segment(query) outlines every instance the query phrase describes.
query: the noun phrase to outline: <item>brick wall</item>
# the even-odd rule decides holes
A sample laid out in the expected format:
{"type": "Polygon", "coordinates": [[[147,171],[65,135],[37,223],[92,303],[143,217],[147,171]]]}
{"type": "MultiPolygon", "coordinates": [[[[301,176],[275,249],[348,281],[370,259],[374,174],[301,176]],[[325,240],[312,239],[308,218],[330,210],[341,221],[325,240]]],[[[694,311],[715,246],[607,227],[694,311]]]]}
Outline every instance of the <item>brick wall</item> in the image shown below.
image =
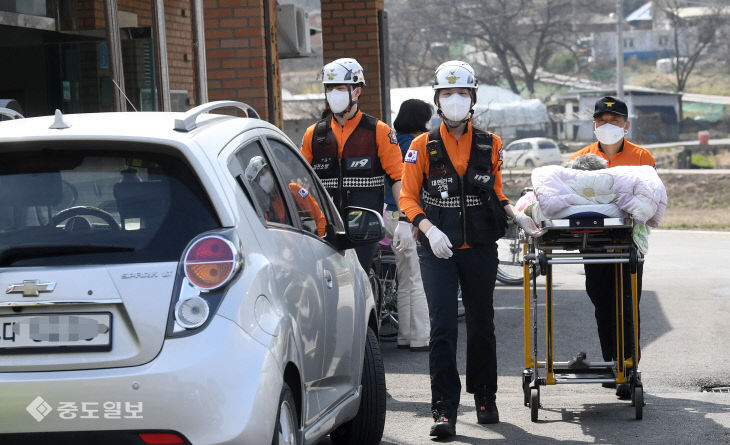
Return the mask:
{"type": "Polygon", "coordinates": [[[321,0],[323,51],[323,57],[325,64],[340,57],[351,57],[356,59],[363,67],[366,80],[366,85],[360,100],[360,110],[377,117],[382,118],[380,59],[378,24],[378,12],[384,8],[384,0],[321,0]]]}
{"type": "Polygon", "coordinates": [[[92,29],[103,29],[105,25],[104,8],[103,0],[78,0],[76,7],[76,15],[78,22],[78,28],[83,30],[92,29]]]}
{"type": "Polygon", "coordinates": [[[208,87],[210,100],[239,100],[253,106],[262,117],[278,126],[282,125],[281,108],[281,83],[277,49],[275,13],[275,0],[204,0],[208,87]],[[267,9],[270,19],[270,26],[266,28],[264,14],[267,9]],[[267,61],[267,42],[270,42],[271,60],[267,61]]]}

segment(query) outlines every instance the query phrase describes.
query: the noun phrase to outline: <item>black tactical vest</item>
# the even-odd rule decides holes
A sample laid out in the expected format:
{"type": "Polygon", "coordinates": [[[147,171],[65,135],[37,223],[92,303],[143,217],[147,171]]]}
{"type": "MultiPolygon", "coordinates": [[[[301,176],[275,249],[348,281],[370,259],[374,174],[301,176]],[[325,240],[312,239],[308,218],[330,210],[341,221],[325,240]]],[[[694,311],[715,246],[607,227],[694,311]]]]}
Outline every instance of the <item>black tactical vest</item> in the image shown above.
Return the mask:
{"type": "MultiPolygon", "coordinates": [[[[492,163],[492,134],[473,129],[471,151],[465,175],[459,176],[450,159],[441,138],[439,128],[435,128],[429,132],[426,148],[429,157],[430,167],[423,184],[422,206],[428,219],[447,235],[455,249],[465,244],[472,245],[482,245],[493,243],[505,234],[506,222],[506,214],[494,189],[494,169],[492,163]]],[[[419,232],[420,242],[428,244],[427,238],[419,232]]]]}
{"type": "Polygon", "coordinates": [[[377,119],[364,113],[358,125],[344,144],[341,160],[338,155],[338,144],[331,128],[331,116],[317,122],[313,133],[312,146],[312,166],[341,213],[348,206],[358,206],[372,209],[380,213],[383,209],[385,173],[379,160],[376,136],[377,119]]]}

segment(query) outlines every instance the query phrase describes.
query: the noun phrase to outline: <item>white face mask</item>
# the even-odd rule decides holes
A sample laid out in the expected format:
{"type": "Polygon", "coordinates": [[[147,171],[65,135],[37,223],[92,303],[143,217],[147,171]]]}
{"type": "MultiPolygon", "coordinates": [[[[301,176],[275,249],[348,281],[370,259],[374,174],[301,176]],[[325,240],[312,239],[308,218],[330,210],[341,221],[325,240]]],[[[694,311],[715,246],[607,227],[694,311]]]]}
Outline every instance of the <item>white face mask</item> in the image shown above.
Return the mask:
{"type": "Polygon", "coordinates": [[[334,89],[326,93],[326,98],[330,108],[332,112],[336,114],[341,113],[346,110],[350,103],[350,95],[347,91],[343,91],[334,89]]]}
{"type": "Polygon", "coordinates": [[[471,109],[471,97],[466,97],[459,94],[452,94],[445,98],[439,98],[440,107],[445,118],[451,121],[458,122],[464,120],[471,109]]]}
{"type": "Polygon", "coordinates": [[[265,172],[260,176],[259,180],[259,184],[266,193],[271,193],[274,187],[274,180],[273,175],[269,172],[265,172]]]}
{"type": "Polygon", "coordinates": [[[595,127],[594,132],[598,141],[603,144],[607,145],[611,145],[617,143],[625,136],[626,132],[624,128],[616,126],[612,124],[606,123],[599,127],[595,127]]]}

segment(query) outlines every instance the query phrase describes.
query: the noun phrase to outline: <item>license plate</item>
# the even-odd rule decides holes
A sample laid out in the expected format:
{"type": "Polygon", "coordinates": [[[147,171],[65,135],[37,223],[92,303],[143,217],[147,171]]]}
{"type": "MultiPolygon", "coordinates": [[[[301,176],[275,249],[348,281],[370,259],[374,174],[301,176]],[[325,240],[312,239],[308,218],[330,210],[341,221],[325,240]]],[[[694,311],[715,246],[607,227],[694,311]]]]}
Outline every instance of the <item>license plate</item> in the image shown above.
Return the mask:
{"type": "Polygon", "coordinates": [[[55,351],[56,352],[77,351],[107,351],[111,349],[111,341],[112,315],[108,311],[99,313],[11,315],[0,316],[0,353],[55,351]]]}

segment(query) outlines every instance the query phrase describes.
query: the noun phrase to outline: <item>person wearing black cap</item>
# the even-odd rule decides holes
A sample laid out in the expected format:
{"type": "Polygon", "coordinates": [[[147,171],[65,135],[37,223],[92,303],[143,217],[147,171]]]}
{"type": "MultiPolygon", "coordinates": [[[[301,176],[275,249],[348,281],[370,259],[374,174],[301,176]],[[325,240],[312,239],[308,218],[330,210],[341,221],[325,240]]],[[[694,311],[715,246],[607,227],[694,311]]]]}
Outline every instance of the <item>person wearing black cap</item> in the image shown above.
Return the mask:
{"type": "Polygon", "coordinates": [[[628,119],[628,112],[627,105],[622,101],[610,96],[600,98],[595,104],[594,119],[594,131],[597,141],[583,148],[572,155],[571,159],[587,153],[595,154],[605,159],[610,167],[621,165],[655,165],[654,159],[649,151],[624,139],[624,135],[628,132],[631,123],[628,119]]]}
{"type": "MultiPolygon", "coordinates": [[[[646,165],[655,166],[654,158],[649,151],[628,141],[624,137],[630,126],[627,106],[623,101],[607,95],[596,102],[593,116],[594,132],[598,141],[574,153],[569,160],[588,153],[598,155],[607,161],[607,167],[646,165]]],[[[586,291],[594,306],[600,343],[604,360],[609,361],[616,360],[616,338],[615,301],[616,283],[613,264],[585,264],[586,291]]],[[[643,263],[639,263],[637,271],[637,296],[640,303],[642,285],[643,263]]],[[[631,322],[630,307],[624,305],[624,332],[631,332],[631,322]]],[[[626,384],[621,384],[616,389],[616,394],[622,399],[630,397],[630,387],[626,384]]],[[[631,289],[631,279],[628,267],[623,267],[623,289],[631,289]]],[[[631,354],[631,338],[627,334],[624,339],[624,353],[628,358],[631,354]]],[[[602,384],[606,387],[614,387],[616,384],[602,384]]]]}

